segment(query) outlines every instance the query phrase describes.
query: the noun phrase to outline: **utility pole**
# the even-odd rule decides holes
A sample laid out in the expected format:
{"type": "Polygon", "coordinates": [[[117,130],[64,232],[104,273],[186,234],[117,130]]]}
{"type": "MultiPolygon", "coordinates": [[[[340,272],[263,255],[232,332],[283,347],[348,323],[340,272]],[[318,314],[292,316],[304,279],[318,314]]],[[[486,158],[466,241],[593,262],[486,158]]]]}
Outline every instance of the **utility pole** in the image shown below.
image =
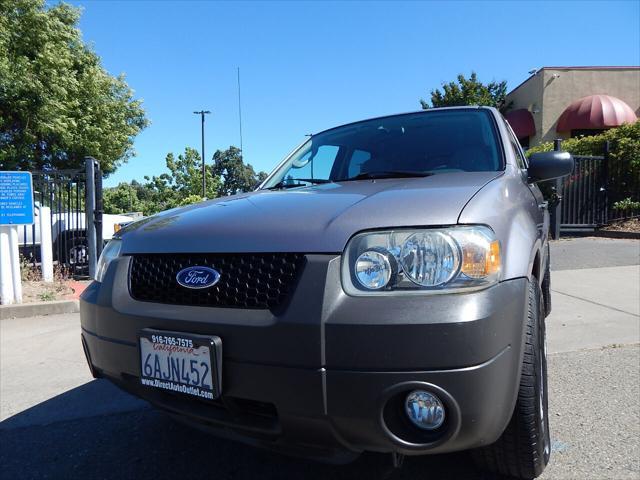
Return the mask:
{"type": "Polygon", "coordinates": [[[237,67],[237,75],[238,97],[238,102],[239,124],[240,147],[241,160],[243,158],[243,147],[242,128],[242,124],[241,101],[240,78],[240,69],[241,68],[237,67]]]}
{"type": "Polygon", "coordinates": [[[212,113],[209,111],[202,110],[200,111],[194,111],[193,113],[201,116],[201,144],[202,166],[202,197],[206,199],[206,186],[205,163],[205,144],[204,135],[205,115],[212,113]]]}

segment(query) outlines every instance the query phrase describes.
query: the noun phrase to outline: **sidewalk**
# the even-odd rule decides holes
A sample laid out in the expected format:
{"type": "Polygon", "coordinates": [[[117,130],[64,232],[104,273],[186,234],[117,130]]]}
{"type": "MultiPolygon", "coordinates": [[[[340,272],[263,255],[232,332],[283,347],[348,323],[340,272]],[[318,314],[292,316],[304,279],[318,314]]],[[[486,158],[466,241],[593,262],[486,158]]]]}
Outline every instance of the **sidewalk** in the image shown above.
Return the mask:
{"type": "Polygon", "coordinates": [[[556,271],[552,272],[552,313],[547,320],[548,353],[563,352],[621,344],[632,344],[640,342],[640,265],[556,271]]]}

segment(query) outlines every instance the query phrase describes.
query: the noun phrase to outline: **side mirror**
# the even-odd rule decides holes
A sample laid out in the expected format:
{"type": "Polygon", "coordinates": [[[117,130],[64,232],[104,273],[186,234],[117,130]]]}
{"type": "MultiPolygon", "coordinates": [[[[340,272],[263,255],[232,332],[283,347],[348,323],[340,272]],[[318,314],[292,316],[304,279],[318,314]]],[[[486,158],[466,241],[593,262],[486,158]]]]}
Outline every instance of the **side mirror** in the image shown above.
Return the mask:
{"type": "Polygon", "coordinates": [[[529,158],[528,176],[530,181],[537,182],[548,180],[569,175],[574,170],[574,161],[572,156],[569,152],[555,151],[550,151],[546,152],[533,153],[529,158]]]}

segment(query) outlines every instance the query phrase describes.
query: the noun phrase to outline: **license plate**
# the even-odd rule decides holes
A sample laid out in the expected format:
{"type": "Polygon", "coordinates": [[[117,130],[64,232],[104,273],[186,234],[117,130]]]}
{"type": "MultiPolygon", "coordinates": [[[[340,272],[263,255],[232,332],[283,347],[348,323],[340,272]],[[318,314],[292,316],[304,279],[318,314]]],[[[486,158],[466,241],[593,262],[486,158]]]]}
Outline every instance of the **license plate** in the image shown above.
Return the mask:
{"type": "Polygon", "coordinates": [[[221,392],[221,367],[222,349],[220,337],[197,335],[175,332],[144,329],[139,334],[139,342],[141,369],[141,385],[212,400],[218,397],[221,392]]]}

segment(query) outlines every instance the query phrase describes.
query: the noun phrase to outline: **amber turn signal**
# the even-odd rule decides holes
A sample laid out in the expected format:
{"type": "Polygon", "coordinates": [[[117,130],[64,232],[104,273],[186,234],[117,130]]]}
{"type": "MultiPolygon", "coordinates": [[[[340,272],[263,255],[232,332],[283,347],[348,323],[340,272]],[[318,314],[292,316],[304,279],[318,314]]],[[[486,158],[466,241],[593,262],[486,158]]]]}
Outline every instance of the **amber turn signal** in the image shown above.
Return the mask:
{"type": "Polygon", "coordinates": [[[475,243],[470,243],[464,246],[463,251],[463,259],[461,268],[461,272],[468,277],[476,279],[485,277],[499,272],[501,264],[500,245],[498,239],[483,245],[475,243]]]}

